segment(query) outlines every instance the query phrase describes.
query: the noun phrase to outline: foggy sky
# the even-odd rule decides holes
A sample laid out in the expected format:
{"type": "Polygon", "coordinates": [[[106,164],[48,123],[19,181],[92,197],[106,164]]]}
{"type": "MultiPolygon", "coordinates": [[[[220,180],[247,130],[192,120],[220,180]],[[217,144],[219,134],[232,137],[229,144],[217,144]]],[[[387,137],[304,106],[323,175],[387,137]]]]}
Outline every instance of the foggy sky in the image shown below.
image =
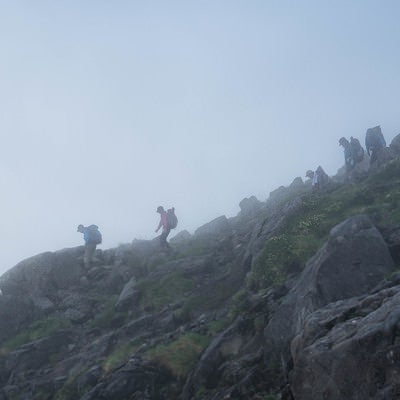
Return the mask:
{"type": "Polygon", "coordinates": [[[400,3],[396,1],[297,1],[237,0],[159,1],[51,0],[45,1],[15,0],[11,2],[0,1],[0,82],[1,186],[1,235],[0,274],[26,257],[42,252],[82,245],[82,235],[76,232],[77,225],[96,223],[103,233],[103,250],[136,238],[152,239],[158,223],[157,206],[175,206],[180,223],[177,231],[184,229],[191,231],[220,215],[235,216],[238,212],[240,199],[253,195],[264,201],[277,186],[290,184],[296,176],[304,177],[306,170],[321,166],[332,176],[343,164],[343,153],[337,142],[341,136],[356,136],[363,144],[366,128],[380,124],[388,143],[400,130],[400,58],[400,3]]]}

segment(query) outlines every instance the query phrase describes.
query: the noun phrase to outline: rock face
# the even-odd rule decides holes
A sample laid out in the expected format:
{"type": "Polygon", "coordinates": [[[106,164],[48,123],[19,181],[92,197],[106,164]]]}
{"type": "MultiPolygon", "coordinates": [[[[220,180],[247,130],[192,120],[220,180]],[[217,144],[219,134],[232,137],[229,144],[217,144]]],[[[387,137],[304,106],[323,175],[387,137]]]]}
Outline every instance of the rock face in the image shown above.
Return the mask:
{"type": "Polygon", "coordinates": [[[248,217],[256,216],[262,206],[262,204],[260,201],[259,202],[255,196],[252,196],[248,198],[244,198],[239,204],[240,209],[241,211],[241,215],[248,217]]]}
{"type": "Polygon", "coordinates": [[[195,231],[195,235],[198,236],[204,236],[217,235],[222,234],[231,230],[231,227],[228,220],[225,216],[221,216],[206,224],[200,227],[195,231]]]}
{"type": "Polygon", "coordinates": [[[294,367],[292,373],[292,391],[295,399],[302,400],[329,398],[330,399],[397,399],[400,395],[400,385],[398,361],[400,356],[400,350],[397,331],[400,318],[400,289],[397,287],[384,290],[372,295],[331,304],[315,312],[307,318],[303,329],[293,345],[294,359],[294,367]]]}
{"type": "Polygon", "coordinates": [[[400,259],[400,219],[398,215],[400,160],[396,158],[352,185],[333,183],[327,191],[312,192],[310,185],[297,178],[289,187],[281,187],[264,202],[258,201],[254,196],[241,200],[239,214],[233,218],[220,217],[199,228],[193,236],[183,230],[170,242],[174,252],[166,254],[160,250],[158,241],[136,240],[113,249],[96,252],[96,261],[89,271],[83,268],[81,247],[40,254],[23,261],[0,278],[0,394],[0,400],[215,400],[226,399],[249,400],[273,399],[290,400],[385,400],[400,398],[400,273],[397,269],[400,259]],[[263,273],[280,269],[282,279],[255,288],[251,283],[259,277],[260,266],[263,273]],[[296,268],[286,269],[284,261],[294,261],[296,268]],[[284,243],[283,248],[270,246],[274,242],[284,243]]]}
{"type": "Polygon", "coordinates": [[[370,167],[372,170],[376,169],[386,164],[394,158],[394,156],[390,148],[388,147],[384,147],[386,148],[382,148],[377,151],[376,161],[372,164],[371,163],[370,167]]]}
{"type": "Polygon", "coordinates": [[[347,299],[367,293],[381,282],[394,268],[394,264],[387,247],[381,235],[366,216],[361,215],[347,220],[332,229],[330,236],[327,242],[309,262],[293,289],[286,295],[266,327],[264,332],[268,362],[276,362],[284,360],[286,364],[291,360],[290,349],[290,343],[304,328],[305,320],[316,310],[330,303],[343,299],[347,299]]]}
{"type": "Polygon", "coordinates": [[[389,147],[392,153],[395,157],[399,157],[400,155],[400,134],[398,135],[396,135],[392,140],[389,147]]]}

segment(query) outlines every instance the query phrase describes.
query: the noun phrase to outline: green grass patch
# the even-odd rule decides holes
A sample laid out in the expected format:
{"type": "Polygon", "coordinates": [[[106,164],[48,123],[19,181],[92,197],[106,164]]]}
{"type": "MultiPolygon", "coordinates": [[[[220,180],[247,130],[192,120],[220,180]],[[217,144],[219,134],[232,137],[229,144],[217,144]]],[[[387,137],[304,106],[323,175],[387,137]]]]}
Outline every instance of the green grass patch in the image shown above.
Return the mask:
{"type": "Polygon", "coordinates": [[[305,233],[299,234],[282,234],[278,236],[274,236],[268,239],[261,253],[255,261],[252,271],[248,278],[248,283],[251,288],[259,290],[272,286],[276,286],[284,283],[289,273],[301,271],[306,260],[314,254],[323,241],[321,239],[310,233],[311,225],[315,223],[313,219],[311,223],[305,223],[303,220],[299,228],[305,233]]]}
{"type": "MultiPolygon", "coordinates": [[[[195,236],[186,241],[179,243],[179,246],[176,246],[176,250],[169,258],[170,261],[175,260],[179,260],[185,258],[203,256],[213,251],[217,245],[215,239],[210,237],[206,235],[207,236],[195,236]]],[[[172,245],[174,248],[175,246],[173,243],[172,245]]]]}
{"type": "Polygon", "coordinates": [[[165,367],[178,379],[184,379],[188,374],[197,361],[198,357],[205,347],[207,347],[211,339],[209,337],[193,333],[188,333],[183,335],[177,340],[165,345],[160,345],[150,350],[146,354],[147,358],[165,367]]]}
{"type": "Polygon", "coordinates": [[[192,280],[187,278],[181,272],[177,272],[164,276],[158,280],[154,280],[146,279],[138,282],[137,287],[142,293],[141,301],[140,303],[142,307],[150,307],[156,311],[160,310],[167,305],[183,298],[185,294],[193,290],[194,284],[192,280]]]}
{"type": "Polygon", "coordinates": [[[24,331],[15,336],[15,337],[4,342],[0,349],[0,353],[4,354],[9,352],[25,344],[50,335],[56,332],[66,329],[70,328],[71,324],[69,320],[58,318],[48,318],[36,321],[32,324],[24,331]]]}
{"type": "Polygon", "coordinates": [[[210,335],[213,336],[221,332],[222,331],[230,324],[231,320],[228,318],[224,318],[218,320],[212,321],[207,324],[207,330],[210,335]]]}
{"type": "Polygon", "coordinates": [[[104,373],[108,373],[118,366],[128,361],[132,354],[139,348],[141,343],[136,341],[132,342],[126,342],[121,344],[117,346],[111,354],[107,357],[102,366],[104,373]]]}
{"type": "Polygon", "coordinates": [[[245,290],[241,289],[236,293],[232,296],[232,300],[230,310],[230,315],[232,319],[247,309],[249,303],[248,300],[248,296],[245,290]]]}
{"type": "Polygon", "coordinates": [[[90,326],[93,328],[107,329],[114,328],[123,324],[126,320],[128,316],[128,312],[120,312],[115,310],[115,305],[118,299],[118,295],[112,295],[114,296],[103,297],[103,308],[90,322],[90,326]]]}
{"type": "Polygon", "coordinates": [[[74,400],[80,398],[82,394],[91,388],[81,388],[81,390],[78,390],[77,380],[81,376],[88,370],[82,369],[80,372],[76,373],[69,377],[69,378],[64,384],[61,389],[60,389],[55,393],[54,400],[74,400]]]}
{"type": "Polygon", "coordinates": [[[317,195],[308,193],[302,196],[303,204],[303,209],[286,221],[285,225],[279,234],[268,239],[262,251],[254,263],[253,268],[247,279],[251,289],[260,290],[276,285],[282,284],[291,272],[300,271],[306,262],[326,240],[330,231],[333,227],[347,218],[360,214],[367,214],[375,224],[400,224],[400,160],[395,160],[387,165],[381,170],[360,183],[343,185],[334,191],[317,195]]]}

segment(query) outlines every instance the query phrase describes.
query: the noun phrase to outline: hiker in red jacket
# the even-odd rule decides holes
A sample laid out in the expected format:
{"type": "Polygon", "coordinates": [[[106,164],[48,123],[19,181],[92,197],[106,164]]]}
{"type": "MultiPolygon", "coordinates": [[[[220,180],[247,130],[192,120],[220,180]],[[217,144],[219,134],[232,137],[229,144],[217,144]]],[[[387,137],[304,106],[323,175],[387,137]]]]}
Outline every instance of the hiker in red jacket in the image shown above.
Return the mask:
{"type": "Polygon", "coordinates": [[[169,251],[170,250],[170,246],[167,241],[167,238],[169,234],[171,229],[168,225],[168,222],[167,213],[161,205],[157,209],[157,213],[161,214],[160,215],[160,221],[158,227],[155,231],[157,233],[162,226],[162,232],[160,236],[160,243],[162,248],[169,251]]]}

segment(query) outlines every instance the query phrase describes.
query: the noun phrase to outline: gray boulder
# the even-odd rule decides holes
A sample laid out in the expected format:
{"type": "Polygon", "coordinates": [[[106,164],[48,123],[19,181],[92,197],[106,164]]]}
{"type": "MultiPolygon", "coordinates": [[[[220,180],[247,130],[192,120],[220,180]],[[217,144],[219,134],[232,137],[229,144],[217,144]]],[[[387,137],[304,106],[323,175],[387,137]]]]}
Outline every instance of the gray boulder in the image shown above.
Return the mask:
{"type": "Polygon", "coordinates": [[[82,255],[83,247],[79,247],[71,249],[66,249],[56,252],[47,252],[25,259],[0,277],[0,288],[3,294],[22,295],[30,293],[43,295],[52,294],[56,290],[70,287],[73,284],[78,284],[83,273],[83,267],[78,259],[82,255]]]}
{"type": "Polygon", "coordinates": [[[118,310],[126,310],[130,308],[136,304],[140,296],[140,292],[136,286],[136,280],[133,276],[125,285],[121,293],[120,294],[115,307],[118,310]]]}
{"type": "Polygon", "coordinates": [[[295,189],[302,188],[304,185],[304,183],[301,177],[296,177],[292,182],[289,187],[293,189],[295,189]]]}
{"type": "Polygon", "coordinates": [[[228,219],[227,220],[226,216],[221,216],[202,226],[198,228],[195,232],[195,236],[216,236],[228,233],[232,230],[231,226],[228,219]]]}
{"type": "Polygon", "coordinates": [[[303,331],[292,343],[294,366],[291,376],[291,390],[296,400],[340,400],[344,399],[361,400],[369,399],[374,400],[398,399],[400,395],[400,367],[398,361],[400,357],[400,348],[396,339],[400,317],[400,287],[398,286],[367,296],[333,303],[311,314],[305,322],[303,331]]]}
{"type": "Polygon", "coordinates": [[[386,147],[379,149],[376,154],[376,160],[371,164],[370,165],[370,169],[373,171],[386,164],[390,161],[395,157],[389,147],[386,147]]]}
{"type": "Polygon", "coordinates": [[[301,332],[309,315],[318,309],[332,302],[365,294],[377,285],[395,267],[387,247],[380,233],[373,225],[367,216],[361,215],[346,220],[332,229],[328,241],[307,264],[305,269],[295,286],[288,293],[270,320],[264,331],[266,356],[269,362],[275,363],[283,360],[286,364],[290,359],[289,346],[292,339],[301,332]]]}
{"type": "Polygon", "coordinates": [[[170,239],[170,243],[173,243],[180,244],[184,242],[186,242],[191,239],[192,235],[186,230],[182,230],[184,231],[181,231],[172,238],[170,239]]]}
{"type": "Polygon", "coordinates": [[[241,216],[244,216],[250,218],[256,216],[262,206],[262,203],[254,196],[252,196],[248,198],[244,198],[239,204],[239,205],[241,212],[240,211],[241,216]]]}
{"type": "Polygon", "coordinates": [[[35,307],[33,301],[27,297],[23,296],[0,295],[0,342],[18,334],[21,329],[26,328],[29,323],[38,315],[35,315],[35,307]]]}
{"type": "Polygon", "coordinates": [[[400,134],[399,134],[395,136],[391,142],[389,147],[393,155],[397,157],[400,157],[400,134]]]}
{"type": "Polygon", "coordinates": [[[170,373],[162,368],[148,361],[144,361],[139,358],[132,358],[126,365],[111,374],[91,390],[81,397],[81,400],[116,399],[123,400],[148,400],[157,399],[164,400],[178,398],[178,393],[170,393],[166,385],[171,379],[170,373]]]}

